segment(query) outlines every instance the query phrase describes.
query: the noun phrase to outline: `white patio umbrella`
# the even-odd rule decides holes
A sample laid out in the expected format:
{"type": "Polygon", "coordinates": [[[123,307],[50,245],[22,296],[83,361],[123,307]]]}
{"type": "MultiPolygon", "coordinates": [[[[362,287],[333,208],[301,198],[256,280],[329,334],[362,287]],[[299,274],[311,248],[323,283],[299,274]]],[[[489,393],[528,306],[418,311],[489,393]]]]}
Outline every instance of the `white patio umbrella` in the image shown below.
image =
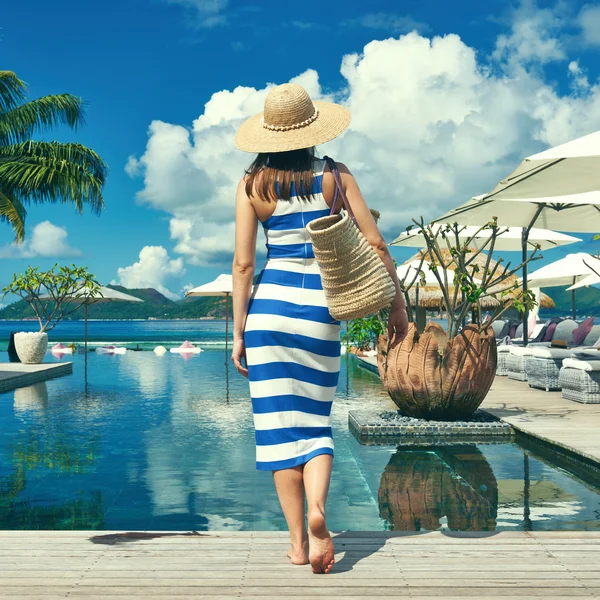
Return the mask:
{"type": "Polygon", "coordinates": [[[573,291],[580,288],[600,284],[600,274],[595,273],[583,278],[578,282],[568,288],[567,287],[567,291],[573,291]]]}
{"type": "MultiPolygon", "coordinates": [[[[435,222],[456,222],[462,225],[478,225],[496,216],[501,226],[516,226],[522,228],[522,258],[526,259],[529,235],[534,225],[539,225],[543,228],[574,232],[597,232],[600,228],[600,131],[526,158],[507,178],[502,180],[491,192],[473,199],[440,218],[435,222]]],[[[527,265],[523,269],[523,288],[527,290],[527,265]]],[[[523,323],[525,333],[527,329],[527,314],[525,313],[523,323]]]]}
{"type": "MultiPolygon", "coordinates": [[[[109,287],[100,286],[98,295],[91,296],[90,290],[83,290],[76,295],[65,300],[69,302],[78,302],[84,306],[84,346],[87,354],[88,338],[88,305],[93,304],[112,302],[143,302],[142,299],[124,293],[109,287]]],[[[42,295],[41,298],[46,299],[51,298],[47,295],[42,295]]]]}
{"type": "Polygon", "coordinates": [[[226,332],[225,339],[226,343],[225,347],[226,359],[227,361],[228,347],[228,332],[229,310],[229,298],[232,293],[232,274],[220,274],[216,279],[208,283],[189,290],[185,293],[185,297],[214,296],[225,296],[226,300],[226,332]]]}
{"type": "MultiPolygon", "coordinates": [[[[529,233],[528,244],[531,249],[539,246],[541,250],[545,250],[582,241],[581,239],[551,230],[532,228],[529,233]]],[[[493,248],[498,251],[517,251],[522,249],[522,227],[506,227],[504,232],[497,239],[493,248]]],[[[484,247],[488,241],[491,234],[490,229],[480,230],[482,226],[470,225],[462,228],[459,232],[460,241],[474,237],[471,246],[477,249],[484,247]]],[[[412,231],[403,232],[389,244],[394,245],[412,247],[424,247],[426,243],[423,235],[419,233],[419,229],[415,227],[412,231]]],[[[432,226],[434,234],[445,225],[440,223],[432,226]]]]}
{"type": "Polygon", "coordinates": [[[594,257],[586,253],[574,253],[547,265],[537,270],[528,276],[528,283],[530,286],[543,288],[548,287],[559,287],[572,286],[568,288],[572,293],[572,306],[573,320],[576,316],[575,285],[586,280],[589,276],[597,277],[596,272],[600,273],[600,259],[594,257]]]}

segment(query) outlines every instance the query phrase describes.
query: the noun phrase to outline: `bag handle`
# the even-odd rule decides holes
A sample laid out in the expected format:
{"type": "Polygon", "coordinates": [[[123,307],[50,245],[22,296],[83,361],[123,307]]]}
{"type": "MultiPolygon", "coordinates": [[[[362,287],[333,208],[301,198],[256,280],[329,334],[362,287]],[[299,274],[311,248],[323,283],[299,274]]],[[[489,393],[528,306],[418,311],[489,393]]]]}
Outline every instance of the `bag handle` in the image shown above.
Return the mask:
{"type": "Polygon", "coordinates": [[[335,184],[335,192],[330,211],[330,215],[335,214],[335,209],[339,195],[342,199],[342,205],[349,215],[352,221],[356,224],[356,219],[345,194],[337,165],[334,160],[327,156],[323,157],[329,167],[334,178],[335,184]]]}

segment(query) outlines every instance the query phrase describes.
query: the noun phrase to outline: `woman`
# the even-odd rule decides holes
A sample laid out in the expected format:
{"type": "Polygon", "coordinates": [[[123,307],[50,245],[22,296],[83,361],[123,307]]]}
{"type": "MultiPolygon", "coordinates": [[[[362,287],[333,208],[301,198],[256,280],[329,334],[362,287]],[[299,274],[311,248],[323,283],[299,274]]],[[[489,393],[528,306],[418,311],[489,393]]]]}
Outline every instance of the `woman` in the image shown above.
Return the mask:
{"type": "MultiPolygon", "coordinates": [[[[233,272],[234,339],[232,359],[238,372],[249,377],[257,444],[257,469],[272,471],[277,493],[290,532],[291,546],[288,555],[293,564],[311,564],[314,573],[329,573],[334,563],[334,547],[325,521],[325,507],[331,474],[333,453],[330,413],[340,369],[340,325],[329,314],[321,284],[319,271],[305,227],[311,220],[328,214],[334,198],[334,180],[324,161],[314,157],[314,146],[337,137],[349,124],[349,112],[341,106],[326,102],[312,102],[304,88],[294,84],[284,84],[273,89],[266,98],[264,112],[247,120],[236,133],[236,145],[241,150],[258,154],[238,186],[236,201],[236,227],[233,272]],[[267,261],[251,296],[255,264],[257,225],[261,222],[267,241],[267,261]],[[305,523],[305,494],[308,506],[308,529],[305,523]]],[[[361,231],[385,264],[396,286],[396,295],[389,317],[389,335],[397,341],[406,334],[407,316],[394,265],[386,245],[350,171],[340,162],[342,184],[361,231]]]]}

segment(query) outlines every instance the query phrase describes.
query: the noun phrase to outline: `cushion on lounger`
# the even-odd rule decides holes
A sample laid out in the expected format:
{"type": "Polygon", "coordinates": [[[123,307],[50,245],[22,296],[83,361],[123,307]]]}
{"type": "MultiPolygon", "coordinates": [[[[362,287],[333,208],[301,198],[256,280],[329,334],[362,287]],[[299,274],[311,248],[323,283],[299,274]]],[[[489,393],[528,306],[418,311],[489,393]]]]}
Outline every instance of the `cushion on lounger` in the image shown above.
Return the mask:
{"type": "Polygon", "coordinates": [[[595,325],[588,334],[582,344],[584,346],[594,346],[600,339],[600,325],[595,325]]]}
{"type": "Polygon", "coordinates": [[[558,324],[555,331],[552,339],[554,340],[559,339],[565,341],[570,344],[573,338],[573,330],[577,328],[578,324],[574,320],[570,319],[566,319],[558,324]]]}
{"type": "Polygon", "coordinates": [[[551,342],[552,338],[554,334],[558,324],[556,323],[550,323],[546,329],[545,333],[543,337],[542,342],[551,342]]]}
{"type": "Polygon", "coordinates": [[[560,358],[569,358],[573,355],[573,351],[569,349],[565,349],[546,347],[547,348],[538,347],[530,349],[529,355],[539,358],[559,359],[560,358]]]}
{"type": "Polygon", "coordinates": [[[573,330],[572,335],[572,343],[574,346],[578,346],[582,345],[586,337],[590,332],[593,326],[594,322],[594,317],[589,317],[583,321],[580,325],[573,330]]]}
{"type": "Polygon", "coordinates": [[[498,338],[504,327],[505,323],[503,320],[497,320],[492,323],[492,327],[495,337],[498,338]]]}
{"type": "Polygon", "coordinates": [[[600,360],[581,360],[577,358],[567,358],[563,360],[563,367],[577,369],[585,371],[600,371],[600,360]]]}

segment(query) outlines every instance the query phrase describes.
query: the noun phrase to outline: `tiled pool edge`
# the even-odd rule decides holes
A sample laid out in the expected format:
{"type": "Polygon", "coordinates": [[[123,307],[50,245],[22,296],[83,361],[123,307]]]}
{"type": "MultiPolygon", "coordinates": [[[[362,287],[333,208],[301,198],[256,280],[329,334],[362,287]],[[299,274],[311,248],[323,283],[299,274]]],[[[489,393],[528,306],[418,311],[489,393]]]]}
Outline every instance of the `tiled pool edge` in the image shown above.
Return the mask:
{"type": "Polygon", "coordinates": [[[4,393],[22,387],[28,386],[55,378],[71,374],[73,363],[70,362],[56,364],[44,363],[37,365],[24,365],[20,363],[4,363],[0,364],[0,393],[4,393]]]}

